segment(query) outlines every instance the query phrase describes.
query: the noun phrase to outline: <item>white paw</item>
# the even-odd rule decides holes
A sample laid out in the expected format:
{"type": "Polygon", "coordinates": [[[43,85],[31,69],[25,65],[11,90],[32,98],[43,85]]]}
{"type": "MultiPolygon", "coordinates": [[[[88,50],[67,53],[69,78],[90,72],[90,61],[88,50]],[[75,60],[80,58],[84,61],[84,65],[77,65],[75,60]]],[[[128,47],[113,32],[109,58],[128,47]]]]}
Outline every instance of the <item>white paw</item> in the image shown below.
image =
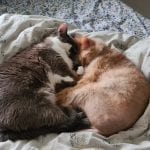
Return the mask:
{"type": "Polygon", "coordinates": [[[62,80],[68,82],[73,82],[74,80],[72,77],[68,76],[65,77],[64,76],[62,80]]]}
{"type": "Polygon", "coordinates": [[[84,68],[81,66],[79,66],[77,72],[78,75],[83,75],[84,73],[84,68]]]}

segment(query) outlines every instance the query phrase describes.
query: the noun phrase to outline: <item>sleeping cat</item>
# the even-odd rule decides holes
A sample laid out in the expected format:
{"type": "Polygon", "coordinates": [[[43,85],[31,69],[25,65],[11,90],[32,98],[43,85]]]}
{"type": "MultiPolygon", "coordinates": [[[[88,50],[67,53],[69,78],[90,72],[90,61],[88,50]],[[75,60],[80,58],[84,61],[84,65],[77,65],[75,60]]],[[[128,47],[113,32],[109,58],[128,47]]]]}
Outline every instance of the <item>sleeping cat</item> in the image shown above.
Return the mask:
{"type": "Polygon", "coordinates": [[[86,114],[90,121],[93,127],[97,129],[99,133],[105,136],[109,136],[123,130],[127,129],[132,126],[143,113],[148,103],[150,95],[150,87],[148,82],[145,78],[143,74],[120,52],[111,49],[104,45],[104,44],[93,38],[81,37],[74,37],[79,48],[78,55],[80,62],[86,71],[78,82],[76,86],[68,88],[63,90],[57,94],[57,104],[65,107],[71,106],[74,108],[82,109],[86,114]]]}
{"type": "Polygon", "coordinates": [[[66,86],[71,86],[75,84],[76,75],[72,69],[74,65],[73,66],[72,59],[75,63],[75,52],[76,46],[73,41],[67,33],[67,24],[62,24],[58,29],[58,36],[51,37],[47,37],[44,41],[29,48],[17,54],[2,64],[0,66],[0,140],[4,141],[8,139],[14,140],[21,139],[30,139],[44,134],[54,132],[52,133],[68,132],[90,127],[89,126],[89,122],[82,113],[78,113],[72,109],[68,108],[58,107],[55,103],[56,99],[55,95],[56,91],[59,91],[66,86]]]}

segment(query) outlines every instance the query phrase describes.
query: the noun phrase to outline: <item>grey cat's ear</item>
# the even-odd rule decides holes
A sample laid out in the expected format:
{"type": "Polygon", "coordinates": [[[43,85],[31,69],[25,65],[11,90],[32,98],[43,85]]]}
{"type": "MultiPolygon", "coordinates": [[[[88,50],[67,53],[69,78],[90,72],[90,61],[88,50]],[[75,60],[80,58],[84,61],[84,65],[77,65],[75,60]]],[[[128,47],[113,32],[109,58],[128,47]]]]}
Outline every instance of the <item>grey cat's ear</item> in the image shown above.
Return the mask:
{"type": "Polygon", "coordinates": [[[62,23],[58,28],[57,32],[58,30],[58,36],[63,37],[67,35],[68,27],[69,26],[65,23],[62,23]]]}

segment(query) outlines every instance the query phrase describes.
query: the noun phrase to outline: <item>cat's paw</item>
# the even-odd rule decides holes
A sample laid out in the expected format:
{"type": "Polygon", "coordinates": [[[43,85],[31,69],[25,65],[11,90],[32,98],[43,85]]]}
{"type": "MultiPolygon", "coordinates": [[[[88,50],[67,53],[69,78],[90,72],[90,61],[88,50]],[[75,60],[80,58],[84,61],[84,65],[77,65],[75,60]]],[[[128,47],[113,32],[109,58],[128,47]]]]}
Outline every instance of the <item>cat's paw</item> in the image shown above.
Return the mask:
{"type": "Polygon", "coordinates": [[[71,120],[72,118],[72,125],[71,125],[73,130],[76,130],[74,131],[78,130],[90,128],[91,124],[89,120],[84,112],[79,112],[73,111],[71,115],[70,116],[71,120]]]}
{"type": "Polygon", "coordinates": [[[72,125],[72,128],[77,131],[78,130],[87,129],[91,127],[91,124],[89,120],[86,116],[79,116],[81,117],[78,116],[72,125]]]}
{"type": "Polygon", "coordinates": [[[76,74],[80,76],[84,74],[84,68],[81,66],[79,66],[76,72],[78,73],[76,74]]]}
{"type": "Polygon", "coordinates": [[[8,140],[9,138],[7,134],[1,133],[0,134],[0,142],[3,142],[8,140]]]}
{"type": "Polygon", "coordinates": [[[72,132],[84,129],[89,129],[91,126],[91,124],[89,120],[83,112],[79,112],[79,113],[74,110],[75,109],[67,108],[62,108],[63,112],[68,116],[68,118],[67,122],[66,122],[62,125],[61,126],[62,131],[67,132],[72,132]]]}
{"type": "Polygon", "coordinates": [[[91,128],[91,124],[88,118],[84,118],[84,120],[83,118],[79,124],[78,124],[80,128],[80,130],[84,129],[88,129],[91,128]]]}
{"type": "Polygon", "coordinates": [[[63,107],[62,109],[65,114],[74,121],[78,120],[76,121],[81,120],[88,117],[86,115],[83,111],[82,113],[82,111],[78,112],[74,109],[70,107],[63,107]]]}
{"type": "Polygon", "coordinates": [[[78,112],[77,114],[77,118],[82,118],[80,119],[87,118],[86,114],[83,112],[78,112]]]}
{"type": "Polygon", "coordinates": [[[60,83],[64,85],[64,87],[68,87],[75,86],[77,82],[76,81],[68,82],[63,81],[60,83]]]}
{"type": "Polygon", "coordinates": [[[55,87],[56,94],[57,93],[61,91],[66,88],[70,87],[75,86],[77,82],[74,80],[72,80],[74,79],[68,76],[68,79],[66,76],[67,79],[66,80],[62,80],[61,82],[56,84],[55,87]]]}

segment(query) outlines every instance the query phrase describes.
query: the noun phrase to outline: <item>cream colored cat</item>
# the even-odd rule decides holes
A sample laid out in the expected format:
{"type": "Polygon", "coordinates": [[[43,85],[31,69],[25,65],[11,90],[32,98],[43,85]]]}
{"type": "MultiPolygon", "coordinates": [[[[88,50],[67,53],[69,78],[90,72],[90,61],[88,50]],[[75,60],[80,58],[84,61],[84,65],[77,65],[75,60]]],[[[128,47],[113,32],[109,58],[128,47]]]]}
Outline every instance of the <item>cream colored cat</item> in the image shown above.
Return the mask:
{"type": "Polygon", "coordinates": [[[74,39],[79,46],[79,52],[78,56],[81,63],[85,69],[85,72],[81,79],[78,82],[76,86],[70,88],[66,88],[57,95],[57,104],[65,106],[70,106],[81,109],[85,112],[94,128],[98,129],[99,133],[105,136],[109,136],[118,132],[126,129],[132,126],[138,119],[143,113],[149,101],[150,93],[150,87],[148,82],[145,78],[143,74],[137,69],[135,65],[131,62],[121,53],[117,51],[111,49],[106,46],[102,43],[100,43],[96,40],[85,37],[79,37],[74,39]]]}

